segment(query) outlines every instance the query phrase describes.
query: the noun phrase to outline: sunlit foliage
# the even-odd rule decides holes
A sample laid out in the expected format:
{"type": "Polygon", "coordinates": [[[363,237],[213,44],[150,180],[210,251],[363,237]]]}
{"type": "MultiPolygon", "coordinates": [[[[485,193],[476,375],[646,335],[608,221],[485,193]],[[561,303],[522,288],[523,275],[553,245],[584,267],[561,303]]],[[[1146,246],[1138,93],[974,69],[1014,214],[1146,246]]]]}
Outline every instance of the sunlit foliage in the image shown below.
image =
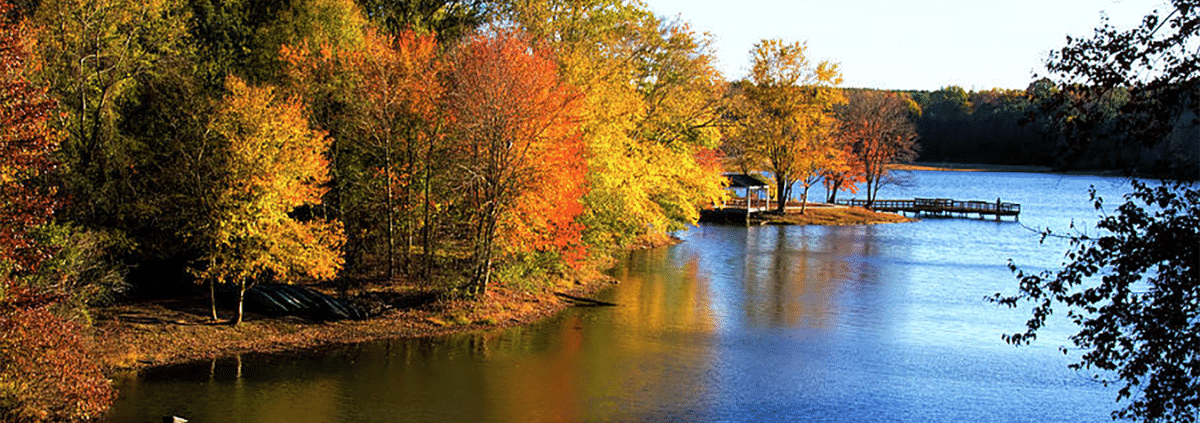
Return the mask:
{"type": "Polygon", "coordinates": [[[32,48],[34,28],[6,2],[0,2],[0,310],[0,420],[14,422],[71,421],[83,420],[98,416],[113,400],[114,392],[95,363],[89,360],[83,327],[50,312],[55,303],[68,294],[31,285],[30,278],[50,252],[32,236],[35,230],[49,222],[57,203],[51,196],[54,190],[44,185],[44,178],[57,165],[51,156],[60,139],[51,126],[56,104],[47,97],[46,90],[29,83],[26,72],[37,72],[32,48]]]}
{"type": "MultiPolygon", "coordinates": [[[[327,161],[323,155],[329,141],[323,133],[309,129],[304,105],[295,99],[277,97],[272,88],[251,87],[233,76],[227,84],[228,94],[209,127],[223,144],[221,161],[225,164],[217,186],[213,215],[204,217],[208,232],[204,254],[195,273],[202,280],[218,284],[235,284],[242,295],[254,284],[265,279],[291,282],[302,276],[325,280],[334,277],[342,264],[339,248],[342,241],[341,227],[337,223],[314,218],[301,220],[292,215],[298,207],[320,204],[324,183],[328,180],[327,161]]],[[[243,318],[241,299],[235,324],[243,318]]]]}
{"type": "Polygon", "coordinates": [[[912,120],[919,109],[913,101],[905,94],[878,91],[854,90],[847,93],[847,104],[838,109],[840,122],[839,137],[846,145],[846,160],[853,163],[861,172],[867,199],[867,208],[871,207],[880,188],[887,183],[891,164],[911,162],[915,157],[917,136],[916,127],[912,120]]]}
{"type": "Polygon", "coordinates": [[[699,208],[722,197],[720,170],[696,161],[718,146],[718,101],[724,85],[714,69],[706,38],[683,25],[660,21],[640,3],[615,0],[558,0],[554,1],[517,1],[505,4],[502,16],[528,32],[536,44],[552,48],[564,78],[583,92],[581,117],[590,191],[585,197],[585,212],[581,219],[586,226],[585,238],[590,246],[625,245],[640,237],[656,237],[697,221],[699,208]]]}
{"type": "Polygon", "coordinates": [[[499,29],[468,37],[451,58],[447,104],[453,120],[450,140],[458,166],[457,188],[470,215],[471,271],[468,292],[478,296],[486,291],[490,278],[495,254],[500,251],[512,252],[545,250],[558,251],[573,255],[579,247],[581,229],[574,220],[583,210],[580,198],[585,192],[583,179],[586,169],[581,159],[582,146],[578,124],[578,92],[559,78],[556,63],[549,59],[545,51],[531,48],[523,34],[509,30],[499,29]]]}
{"type": "Polygon", "coordinates": [[[833,137],[837,122],[833,114],[834,105],[845,102],[840,89],[835,88],[842,82],[839,66],[826,60],[815,64],[806,55],[806,46],[801,43],[773,39],[759,41],[752,50],[752,70],[750,79],[738,84],[733,95],[740,97],[734,112],[738,135],[733,138],[754,168],[771,172],[776,184],[777,213],[783,213],[793,187],[799,181],[803,187],[802,201],[806,202],[808,189],[820,180],[823,169],[837,166],[843,151],[833,137]]]}

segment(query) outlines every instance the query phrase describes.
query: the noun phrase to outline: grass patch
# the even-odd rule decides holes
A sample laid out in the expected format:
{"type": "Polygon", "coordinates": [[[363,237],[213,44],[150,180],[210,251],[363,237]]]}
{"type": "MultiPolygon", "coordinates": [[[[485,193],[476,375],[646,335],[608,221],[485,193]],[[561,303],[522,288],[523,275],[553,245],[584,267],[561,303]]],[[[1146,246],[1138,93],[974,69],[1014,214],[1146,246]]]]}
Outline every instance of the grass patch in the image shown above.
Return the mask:
{"type": "Polygon", "coordinates": [[[896,214],[876,212],[859,207],[851,207],[820,205],[809,205],[803,215],[797,210],[789,209],[787,213],[783,215],[768,213],[757,214],[751,220],[751,224],[807,225],[861,225],[887,223],[901,223],[915,221],[914,219],[896,214]]]}

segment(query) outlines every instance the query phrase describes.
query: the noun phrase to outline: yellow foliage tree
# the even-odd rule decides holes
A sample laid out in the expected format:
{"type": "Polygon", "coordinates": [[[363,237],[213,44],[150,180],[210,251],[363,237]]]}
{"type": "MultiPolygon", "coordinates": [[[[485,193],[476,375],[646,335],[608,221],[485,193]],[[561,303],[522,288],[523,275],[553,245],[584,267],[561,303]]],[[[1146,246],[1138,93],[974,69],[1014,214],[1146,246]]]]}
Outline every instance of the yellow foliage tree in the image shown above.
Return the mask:
{"type": "Polygon", "coordinates": [[[760,167],[771,172],[776,180],[777,213],[783,213],[794,185],[800,181],[804,188],[802,203],[806,203],[808,189],[819,180],[822,169],[836,165],[843,158],[832,136],[837,124],[832,107],[845,101],[838,87],[841,82],[839,65],[824,61],[814,64],[806,56],[806,45],[797,42],[787,43],[777,38],[758,42],[752,51],[753,63],[750,80],[739,83],[736,92],[741,98],[738,111],[739,133],[738,141],[744,144],[742,150],[760,167]]]}
{"type": "Polygon", "coordinates": [[[226,283],[237,284],[239,291],[238,312],[234,324],[240,323],[243,316],[243,300],[246,290],[262,279],[271,278],[290,282],[302,275],[320,279],[333,278],[343,262],[338,250],[343,238],[340,224],[316,219],[300,220],[292,216],[298,208],[319,204],[328,178],[328,163],[322,154],[328,147],[328,139],[323,133],[310,129],[303,104],[295,99],[277,99],[272,88],[252,88],[236,77],[229,77],[226,86],[228,93],[209,126],[222,149],[223,175],[217,179],[211,212],[205,221],[206,251],[195,274],[211,284],[226,283]]]}

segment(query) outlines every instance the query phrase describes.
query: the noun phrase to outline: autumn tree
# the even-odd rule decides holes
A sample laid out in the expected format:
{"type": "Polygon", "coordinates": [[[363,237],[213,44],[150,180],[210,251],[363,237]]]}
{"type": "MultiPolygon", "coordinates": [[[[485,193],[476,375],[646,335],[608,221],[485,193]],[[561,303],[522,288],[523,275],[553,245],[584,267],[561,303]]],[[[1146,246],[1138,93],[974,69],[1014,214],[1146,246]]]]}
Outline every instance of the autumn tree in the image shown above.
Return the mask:
{"type": "Polygon", "coordinates": [[[892,164],[910,162],[915,158],[917,150],[917,131],[912,119],[920,110],[906,94],[869,90],[853,90],[846,94],[848,102],[838,109],[840,122],[839,138],[847,145],[848,158],[860,167],[867,197],[866,207],[871,207],[880,188],[888,182],[889,168],[892,164]]]}
{"type": "Polygon", "coordinates": [[[394,37],[369,36],[365,49],[354,54],[349,65],[362,74],[362,82],[356,91],[359,104],[355,113],[349,117],[350,123],[360,134],[364,152],[372,156],[382,179],[383,195],[374,197],[383,199],[386,233],[388,278],[394,277],[398,243],[406,272],[410,270],[412,250],[420,230],[423,234],[426,260],[431,252],[432,187],[434,154],[443,126],[438,102],[442,96],[437,41],[432,35],[419,36],[414,31],[402,31],[394,37]]]}
{"type": "Polygon", "coordinates": [[[739,84],[743,108],[737,112],[736,120],[740,130],[735,140],[744,144],[746,151],[774,175],[776,185],[777,213],[783,214],[793,186],[798,182],[803,182],[805,203],[809,187],[819,181],[821,171],[839,158],[839,150],[832,137],[837,122],[833,115],[833,106],[843,101],[841,91],[835,87],[842,82],[838,65],[825,61],[814,64],[806,55],[806,45],[796,42],[787,44],[780,39],[759,41],[752,50],[753,64],[750,80],[739,84]]]}
{"type": "Polygon", "coordinates": [[[339,250],[342,239],[341,228],[337,223],[314,218],[301,220],[292,214],[299,207],[319,204],[328,179],[327,160],[322,156],[328,145],[328,138],[321,132],[310,129],[304,105],[293,98],[278,98],[272,88],[252,88],[238,78],[230,77],[227,86],[228,95],[218,109],[209,127],[221,144],[222,173],[214,182],[216,186],[211,215],[204,218],[200,242],[205,252],[194,268],[196,277],[212,284],[234,284],[239,290],[238,311],[234,324],[241,323],[243,316],[243,300],[245,291],[260,281],[270,279],[293,282],[302,276],[325,280],[334,277],[342,262],[339,250]]]}
{"type": "Polygon", "coordinates": [[[331,195],[347,230],[347,267],[355,271],[381,267],[366,261],[367,255],[383,257],[387,279],[395,278],[397,270],[412,271],[412,249],[419,241],[426,262],[421,271],[427,270],[434,240],[432,220],[436,219],[434,182],[442,177],[439,142],[445,125],[440,103],[442,95],[441,66],[438,43],[432,35],[419,35],[413,31],[402,31],[394,36],[380,34],[372,30],[365,35],[362,49],[340,49],[306,45],[285,48],[283,53],[288,63],[288,85],[311,101],[315,121],[328,130],[335,139],[330,152],[335,178],[331,195]],[[385,247],[382,253],[366,253],[381,244],[385,247]]]}
{"type": "Polygon", "coordinates": [[[577,120],[578,92],[559,78],[556,63],[547,57],[548,52],[531,47],[523,34],[508,29],[496,29],[468,37],[450,59],[447,105],[454,122],[451,134],[455,155],[462,206],[469,211],[470,274],[466,290],[471,295],[480,296],[486,293],[497,252],[527,248],[565,250],[578,245],[581,228],[574,221],[583,210],[579,200],[583,193],[585,168],[580,159],[582,148],[577,120]]]}
{"type": "Polygon", "coordinates": [[[723,196],[721,170],[703,161],[719,143],[719,103],[724,84],[713,66],[707,36],[697,33],[682,23],[661,21],[641,4],[619,0],[524,0],[499,3],[502,19],[516,23],[529,34],[535,44],[553,49],[563,78],[583,91],[580,122],[583,132],[589,191],[585,198],[585,238],[590,246],[603,247],[628,244],[637,239],[663,237],[670,231],[682,229],[698,220],[699,208],[723,196]]]}
{"type": "Polygon", "coordinates": [[[865,173],[861,162],[854,159],[854,145],[839,135],[836,142],[839,147],[837,158],[821,170],[822,181],[827,192],[826,203],[833,204],[837,202],[837,194],[843,190],[853,194],[858,192],[858,185],[864,182],[865,173]]]}
{"type": "MultiPolygon", "coordinates": [[[[39,178],[54,170],[58,164],[51,155],[58,145],[60,136],[50,125],[56,113],[55,104],[47,95],[46,90],[35,86],[28,81],[25,74],[33,45],[32,30],[28,22],[20,19],[10,4],[0,3],[0,53],[0,126],[3,130],[0,134],[0,178],[0,233],[0,276],[31,273],[48,253],[29,236],[33,230],[49,221],[58,202],[53,196],[55,188],[39,183],[39,178]]],[[[0,301],[6,297],[5,291],[0,288],[0,301]]]]}
{"type": "Polygon", "coordinates": [[[80,325],[51,312],[52,307],[64,294],[31,283],[30,277],[51,252],[32,238],[31,232],[49,222],[57,205],[51,187],[46,187],[41,179],[57,166],[50,154],[58,147],[60,136],[52,127],[56,107],[44,88],[29,83],[26,73],[36,71],[36,60],[32,60],[34,28],[7,2],[0,1],[0,158],[0,247],[0,420],[16,422],[37,421],[77,421],[98,416],[114,400],[114,392],[96,364],[87,355],[88,346],[80,325]]]}

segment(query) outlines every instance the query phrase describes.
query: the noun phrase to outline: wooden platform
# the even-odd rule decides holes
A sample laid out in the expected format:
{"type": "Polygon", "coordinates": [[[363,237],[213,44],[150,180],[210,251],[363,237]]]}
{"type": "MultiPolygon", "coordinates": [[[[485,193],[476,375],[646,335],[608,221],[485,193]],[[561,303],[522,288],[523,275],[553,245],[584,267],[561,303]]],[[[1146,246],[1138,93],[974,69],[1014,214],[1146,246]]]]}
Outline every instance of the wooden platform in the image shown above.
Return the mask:
{"type": "MultiPolygon", "coordinates": [[[[1004,216],[1011,216],[1019,219],[1021,208],[1020,204],[1012,203],[1005,203],[998,200],[994,202],[980,201],[961,201],[950,199],[938,199],[916,198],[912,200],[875,200],[870,209],[883,212],[924,214],[948,216],[967,216],[975,214],[982,218],[986,216],[994,216],[998,220],[1004,216]]],[[[840,205],[862,207],[866,208],[867,200],[843,200],[836,202],[840,205]]]]}

